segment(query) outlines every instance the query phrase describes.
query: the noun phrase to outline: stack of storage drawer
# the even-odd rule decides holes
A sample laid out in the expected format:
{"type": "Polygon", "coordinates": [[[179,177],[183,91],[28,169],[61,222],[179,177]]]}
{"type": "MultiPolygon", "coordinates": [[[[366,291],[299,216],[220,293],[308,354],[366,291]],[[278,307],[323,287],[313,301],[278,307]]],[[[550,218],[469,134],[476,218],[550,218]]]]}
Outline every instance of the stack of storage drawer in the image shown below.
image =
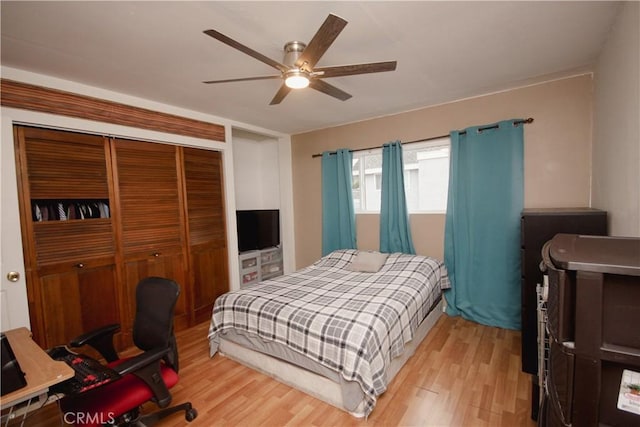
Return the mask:
{"type": "Polygon", "coordinates": [[[547,309],[547,329],[549,336],[549,357],[546,375],[545,399],[540,424],[544,426],[640,426],[640,395],[635,394],[636,386],[640,388],[640,333],[638,328],[640,317],[640,239],[557,234],[543,249],[543,259],[549,278],[547,309]]]}
{"type": "Polygon", "coordinates": [[[536,290],[537,286],[542,284],[542,274],[539,267],[542,260],[541,253],[544,244],[551,239],[558,233],[589,235],[607,235],[607,211],[584,207],[574,207],[572,208],[528,208],[523,210],[521,216],[521,270],[522,274],[521,293],[521,319],[522,323],[521,354],[522,371],[533,374],[532,383],[531,415],[532,419],[537,420],[540,401],[540,389],[539,384],[541,380],[538,369],[538,339],[537,299],[536,290]]]}

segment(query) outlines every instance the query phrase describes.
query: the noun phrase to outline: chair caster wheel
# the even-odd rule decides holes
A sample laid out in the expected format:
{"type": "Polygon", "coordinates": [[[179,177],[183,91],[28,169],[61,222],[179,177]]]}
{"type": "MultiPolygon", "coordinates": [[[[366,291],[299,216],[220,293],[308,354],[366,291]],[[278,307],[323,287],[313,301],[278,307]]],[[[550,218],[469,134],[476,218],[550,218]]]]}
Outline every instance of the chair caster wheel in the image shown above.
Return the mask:
{"type": "Polygon", "coordinates": [[[197,416],[198,414],[196,409],[192,408],[188,410],[187,410],[185,414],[185,417],[186,421],[190,422],[194,420],[197,416]]]}

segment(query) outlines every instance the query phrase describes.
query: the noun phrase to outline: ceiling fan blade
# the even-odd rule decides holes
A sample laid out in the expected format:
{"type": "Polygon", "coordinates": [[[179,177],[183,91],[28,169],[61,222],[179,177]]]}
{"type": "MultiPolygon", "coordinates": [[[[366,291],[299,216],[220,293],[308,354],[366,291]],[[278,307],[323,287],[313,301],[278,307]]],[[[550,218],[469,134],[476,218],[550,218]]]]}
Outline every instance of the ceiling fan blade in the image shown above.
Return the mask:
{"type": "Polygon", "coordinates": [[[258,80],[273,79],[282,78],[282,76],[280,75],[271,75],[269,76],[261,76],[253,77],[241,78],[231,79],[217,80],[203,81],[203,83],[208,84],[223,83],[232,82],[249,81],[258,80]]]}
{"type": "Polygon", "coordinates": [[[271,100],[270,105],[275,105],[280,103],[288,94],[291,90],[291,88],[290,88],[283,83],[276,94],[275,95],[273,99],[271,100]]]}
{"type": "Polygon", "coordinates": [[[397,65],[397,61],[386,61],[388,62],[383,62],[359,64],[346,65],[342,66],[322,67],[314,69],[314,73],[323,73],[317,77],[324,78],[346,76],[361,74],[394,71],[397,65]]]}
{"type": "Polygon", "coordinates": [[[287,71],[289,68],[285,65],[279,62],[267,57],[248,47],[213,29],[209,29],[204,31],[204,33],[252,57],[266,64],[283,72],[287,71]]]}
{"type": "Polygon", "coordinates": [[[296,61],[295,65],[299,68],[304,68],[310,71],[334,41],[347,24],[347,21],[335,15],[330,14],[323,23],[296,61]]]}
{"type": "Polygon", "coordinates": [[[332,85],[322,80],[316,79],[311,79],[309,85],[309,87],[341,100],[344,101],[352,97],[353,96],[332,85]]]}

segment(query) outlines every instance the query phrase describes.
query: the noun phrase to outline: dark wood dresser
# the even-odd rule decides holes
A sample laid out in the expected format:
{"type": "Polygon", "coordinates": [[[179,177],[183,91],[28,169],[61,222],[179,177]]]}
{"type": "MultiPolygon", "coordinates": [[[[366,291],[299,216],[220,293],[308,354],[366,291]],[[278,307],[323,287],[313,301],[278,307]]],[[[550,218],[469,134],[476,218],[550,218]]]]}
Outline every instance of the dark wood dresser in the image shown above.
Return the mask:
{"type": "Polygon", "coordinates": [[[605,211],[589,208],[533,208],[523,210],[521,218],[521,268],[522,278],[521,285],[522,371],[532,374],[532,418],[537,419],[539,403],[539,385],[536,377],[538,366],[537,319],[537,306],[536,285],[542,282],[542,273],[540,269],[540,264],[542,260],[541,251],[544,244],[558,233],[580,234],[587,235],[607,235],[607,215],[605,211]]]}

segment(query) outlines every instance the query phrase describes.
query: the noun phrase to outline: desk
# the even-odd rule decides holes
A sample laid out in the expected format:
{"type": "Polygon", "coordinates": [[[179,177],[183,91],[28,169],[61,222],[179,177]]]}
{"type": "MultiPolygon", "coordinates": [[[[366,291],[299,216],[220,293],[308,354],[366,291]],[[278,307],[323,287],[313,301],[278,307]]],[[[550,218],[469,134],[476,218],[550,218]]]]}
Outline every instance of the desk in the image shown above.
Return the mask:
{"type": "Polygon", "coordinates": [[[20,403],[47,393],[49,387],[74,376],[74,370],[62,361],[55,361],[41,348],[32,340],[30,331],[23,327],[4,332],[8,339],[17,360],[25,375],[27,386],[0,397],[1,409],[9,408],[20,403]]]}

